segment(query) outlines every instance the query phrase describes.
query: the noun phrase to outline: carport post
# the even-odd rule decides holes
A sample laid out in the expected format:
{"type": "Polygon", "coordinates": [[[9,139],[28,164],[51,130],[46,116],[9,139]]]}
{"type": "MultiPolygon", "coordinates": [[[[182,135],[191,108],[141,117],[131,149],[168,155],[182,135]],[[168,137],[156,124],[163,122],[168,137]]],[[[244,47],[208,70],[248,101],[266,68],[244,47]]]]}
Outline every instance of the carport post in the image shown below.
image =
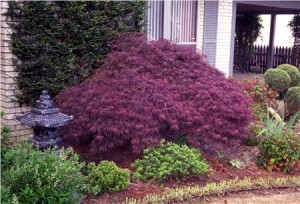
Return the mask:
{"type": "Polygon", "coordinates": [[[276,14],[271,14],[271,21],[270,32],[269,45],[268,49],[267,64],[267,69],[269,68],[273,68],[274,49],[274,44],[275,32],[276,18],[276,14]]]}

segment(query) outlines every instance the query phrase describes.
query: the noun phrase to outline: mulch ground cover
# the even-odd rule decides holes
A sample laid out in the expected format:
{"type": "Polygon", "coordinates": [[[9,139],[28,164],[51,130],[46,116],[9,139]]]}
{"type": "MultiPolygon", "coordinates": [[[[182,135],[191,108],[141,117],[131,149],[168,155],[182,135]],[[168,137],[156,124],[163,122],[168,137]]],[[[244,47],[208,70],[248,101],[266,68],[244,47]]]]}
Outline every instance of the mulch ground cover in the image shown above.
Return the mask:
{"type": "MultiPolygon", "coordinates": [[[[226,152],[216,151],[212,148],[214,147],[201,149],[202,155],[210,166],[210,170],[209,173],[199,178],[195,177],[191,177],[185,180],[178,181],[170,179],[162,182],[150,182],[144,183],[131,178],[131,182],[128,188],[120,192],[114,192],[106,193],[96,196],[86,195],[83,201],[84,204],[107,203],[121,203],[125,201],[126,197],[141,198],[151,193],[159,193],[163,192],[165,188],[192,186],[196,185],[203,186],[207,183],[212,182],[219,182],[223,180],[237,179],[241,179],[248,177],[252,179],[256,179],[260,177],[272,178],[283,177],[287,175],[292,176],[300,176],[300,171],[296,171],[288,174],[279,171],[273,172],[259,168],[256,162],[256,156],[259,151],[257,147],[247,146],[241,144],[226,150],[226,152]],[[242,168],[237,168],[229,164],[229,160],[238,160],[242,164],[242,168]]],[[[79,153],[85,162],[99,162],[103,160],[107,160],[114,161],[120,168],[127,168],[133,171],[134,169],[130,166],[135,160],[141,157],[142,155],[134,154],[128,149],[120,149],[112,153],[100,155],[99,156],[88,154],[89,150],[88,146],[84,147],[72,146],[75,152],[79,153]]],[[[61,146],[69,147],[69,143],[65,143],[61,146]]]]}

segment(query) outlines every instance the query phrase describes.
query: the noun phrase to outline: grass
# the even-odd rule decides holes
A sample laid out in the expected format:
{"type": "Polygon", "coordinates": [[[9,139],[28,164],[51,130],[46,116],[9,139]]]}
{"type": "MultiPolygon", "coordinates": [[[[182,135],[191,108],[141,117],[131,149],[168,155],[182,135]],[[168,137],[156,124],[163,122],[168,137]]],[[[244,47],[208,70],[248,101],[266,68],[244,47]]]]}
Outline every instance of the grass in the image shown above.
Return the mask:
{"type": "Polygon", "coordinates": [[[140,204],[161,203],[181,201],[188,199],[198,198],[199,197],[211,195],[222,194],[226,192],[235,192],[247,190],[253,190],[273,188],[286,187],[300,187],[300,177],[296,176],[286,176],[288,177],[276,178],[265,178],[261,177],[257,179],[253,180],[247,177],[243,179],[239,180],[230,180],[222,181],[218,183],[209,183],[202,187],[197,185],[193,186],[173,188],[166,189],[163,193],[159,194],[149,194],[144,197],[140,199],[130,198],[126,198],[124,204],[140,204]]]}

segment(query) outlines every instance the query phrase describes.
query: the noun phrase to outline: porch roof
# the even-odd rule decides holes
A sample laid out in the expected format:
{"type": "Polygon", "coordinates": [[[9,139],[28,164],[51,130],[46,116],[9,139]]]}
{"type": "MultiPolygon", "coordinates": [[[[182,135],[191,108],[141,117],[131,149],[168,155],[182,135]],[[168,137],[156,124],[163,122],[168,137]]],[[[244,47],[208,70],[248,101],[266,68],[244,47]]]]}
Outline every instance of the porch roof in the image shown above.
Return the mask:
{"type": "Polygon", "coordinates": [[[300,1],[254,1],[236,0],[237,4],[237,14],[300,14],[300,1]]]}

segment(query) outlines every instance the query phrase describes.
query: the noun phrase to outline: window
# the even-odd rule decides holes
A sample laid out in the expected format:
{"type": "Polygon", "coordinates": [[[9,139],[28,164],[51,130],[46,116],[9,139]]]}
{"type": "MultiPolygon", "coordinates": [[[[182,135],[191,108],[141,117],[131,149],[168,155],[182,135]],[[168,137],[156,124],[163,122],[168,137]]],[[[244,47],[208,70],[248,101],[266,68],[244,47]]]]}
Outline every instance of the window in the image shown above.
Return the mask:
{"type": "Polygon", "coordinates": [[[148,19],[147,32],[149,40],[157,40],[163,38],[165,38],[177,43],[182,44],[196,44],[196,30],[197,8],[197,1],[185,0],[187,1],[164,1],[148,1],[148,19]]]}

